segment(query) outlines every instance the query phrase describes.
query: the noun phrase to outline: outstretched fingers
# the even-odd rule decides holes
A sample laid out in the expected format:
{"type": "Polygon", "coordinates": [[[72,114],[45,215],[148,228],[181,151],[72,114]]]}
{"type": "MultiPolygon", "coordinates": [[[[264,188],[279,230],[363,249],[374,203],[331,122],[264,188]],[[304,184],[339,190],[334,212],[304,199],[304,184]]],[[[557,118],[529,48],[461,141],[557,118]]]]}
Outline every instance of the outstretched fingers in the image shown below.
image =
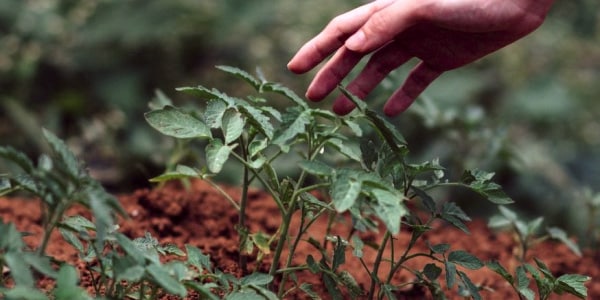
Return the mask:
{"type": "Polygon", "coordinates": [[[288,64],[288,69],[295,73],[303,73],[308,71],[313,68],[345,44],[347,38],[355,33],[360,28],[364,25],[373,13],[382,9],[395,2],[395,0],[379,0],[364,5],[341,15],[335,18],[316,36],[308,42],[304,44],[288,64]]]}
{"type": "Polygon", "coordinates": [[[384,106],[384,113],[389,116],[395,116],[405,111],[425,89],[428,86],[444,72],[442,71],[436,70],[424,62],[421,62],[413,69],[405,81],[401,88],[396,91],[389,99],[384,106]]]}
{"type": "Polygon", "coordinates": [[[363,54],[351,51],[342,46],[336,53],[317,74],[312,81],[307,90],[306,95],[307,98],[313,101],[320,101],[333,91],[337,86],[348,74],[364,55],[363,54]]]}
{"type": "MultiPolygon", "coordinates": [[[[392,71],[404,64],[412,57],[404,52],[403,52],[401,43],[397,41],[391,43],[374,53],[359,75],[347,86],[348,91],[360,98],[363,99],[392,71]]],[[[348,99],[342,95],[334,101],[333,109],[337,114],[344,115],[350,112],[354,109],[354,104],[348,99]]]]}
{"type": "Polygon", "coordinates": [[[418,20],[423,18],[428,1],[393,1],[384,7],[372,13],[367,21],[351,36],[345,41],[345,46],[351,50],[358,52],[369,53],[383,46],[400,34],[415,24],[418,20]]]}

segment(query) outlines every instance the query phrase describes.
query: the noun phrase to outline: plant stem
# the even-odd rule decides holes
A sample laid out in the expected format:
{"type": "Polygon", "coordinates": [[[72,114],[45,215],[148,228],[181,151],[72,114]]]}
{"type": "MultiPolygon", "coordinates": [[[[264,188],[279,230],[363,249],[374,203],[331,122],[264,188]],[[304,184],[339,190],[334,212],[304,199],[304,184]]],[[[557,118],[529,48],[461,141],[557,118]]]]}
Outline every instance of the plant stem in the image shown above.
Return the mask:
{"type": "MultiPolygon", "coordinates": [[[[96,254],[97,259],[101,274],[100,273],[99,284],[100,286],[105,285],[105,283],[107,279],[106,272],[107,274],[106,266],[102,261],[101,256],[102,254],[100,250],[97,246],[95,242],[96,241],[91,240],[89,244],[89,247],[93,247],[92,248],[96,254]]],[[[98,290],[97,295],[97,296],[101,296],[98,290]]]]}
{"type": "MultiPolygon", "coordinates": [[[[246,209],[248,197],[249,177],[248,166],[244,166],[243,176],[242,193],[240,201],[239,212],[239,218],[238,229],[240,233],[239,236],[239,264],[242,271],[245,275],[247,272],[247,257],[243,253],[243,249],[244,245],[248,242],[248,231],[246,225],[246,209]]],[[[246,144],[242,135],[240,138],[242,157],[245,162],[249,158],[247,157],[246,144]]]]}
{"type": "Polygon", "coordinates": [[[374,298],[375,288],[375,287],[378,283],[378,273],[381,261],[382,261],[383,253],[387,244],[387,243],[391,236],[391,234],[387,229],[385,233],[385,234],[378,250],[376,258],[373,266],[373,270],[371,273],[371,282],[369,291],[367,299],[371,300],[374,298]]]}
{"type": "MultiPolygon", "coordinates": [[[[49,216],[44,225],[44,231],[41,245],[40,246],[37,251],[38,254],[41,255],[45,254],[45,251],[48,245],[52,233],[56,227],[59,221],[58,219],[62,216],[68,205],[64,201],[68,201],[63,199],[54,209],[50,209],[49,216]]],[[[42,204],[42,208],[44,207],[42,204]]]]}
{"type": "MultiPolygon", "coordinates": [[[[297,203],[300,196],[300,191],[308,174],[306,171],[302,170],[297,181],[288,206],[283,215],[283,223],[281,228],[280,237],[276,247],[272,264],[268,275],[274,276],[276,273],[280,258],[286,241],[287,241],[289,229],[292,217],[296,209],[297,203]]],[[[312,141],[310,138],[310,134],[308,134],[307,145],[308,143],[308,153],[307,157],[309,160],[313,160],[318,152],[319,147],[314,147],[318,150],[313,152],[312,141]]],[[[279,288],[279,295],[282,295],[282,292],[285,287],[285,280],[281,280],[279,288]]],[[[293,257],[295,248],[290,248],[289,257],[293,257]]],[[[281,279],[285,279],[288,277],[284,274],[281,279]]],[[[301,235],[300,231],[297,235],[301,235]]],[[[304,216],[301,216],[303,220],[304,216]]],[[[289,268],[289,265],[285,266],[289,268]]]]}
{"type": "Polygon", "coordinates": [[[211,180],[207,178],[204,178],[203,180],[208,183],[224,197],[231,203],[238,212],[240,212],[240,205],[226,192],[217,184],[211,180]]]}
{"type": "MultiPolygon", "coordinates": [[[[299,226],[300,230],[290,248],[290,253],[284,266],[285,269],[289,268],[292,262],[293,257],[292,253],[294,253],[297,245],[299,241],[302,234],[302,229],[304,225],[305,210],[303,208],[302,210],[300,224],[299,226]]],[[[282,298],[284,290],[284,284],[287,280],[288,274],[287,272],[282,274],[281,285],[279,286],[278,293],[278,298],[282,298]]]]}
{"type": "MultiPolygon", "coordinates": [[[[422,234],[422,232],[413,231],[410,242],[405,249],[404,252],[398,260],[397,262],[392,261],[392,266],[385,283],[389,284],[391,282],[393,275],[397,272],[399,268],[401,268],[406,261],[412,258],[420,255],[416,254],[409,256],[408,254],[409,252],[415,244],[418,239],[422,234]]],[[[434,219],[429,219],[425,225],[425,226],[429,226],[434,219]]],[[[425,255],[430,257],[435,258],[435,257],[429,255],[425,255]]]]}
{"type": "Polygon", "coordinates": [[[260,176],[259,175],[257,171],[251,168],[250,167],[247,161],[246,161],[240,156],[236,153],[231,151],[231,155],[234,157],[240,162],[247,168],[248,168],[253,172],[254,176],[253,178],[254,178],[258,179],[268,192],[276,203],[281,213],[284,214],[286,210],[277,192],[273,190],[273,189],[265,180],[265,179],[260,176]]]}

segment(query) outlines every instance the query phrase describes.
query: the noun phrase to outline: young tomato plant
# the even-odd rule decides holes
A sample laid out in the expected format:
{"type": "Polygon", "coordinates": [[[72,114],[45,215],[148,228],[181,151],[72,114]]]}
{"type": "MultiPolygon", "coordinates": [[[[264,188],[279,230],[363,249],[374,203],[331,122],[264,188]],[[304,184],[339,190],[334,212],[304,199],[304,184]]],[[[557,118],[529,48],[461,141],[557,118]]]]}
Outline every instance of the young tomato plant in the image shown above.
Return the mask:
{"type": "Polygon", "coordinates": [[[186,252],[171,244],[162,245],[149,234],[132,240],[117,231],[115,220],[117,214],[124,215],[119,203],[85,172],[85,166],[79,162],[62,141],[48,131],[43,132],[54,152],[52,156],[42,155],[36,167],[23,153],[9,147],[0,147],[0,157],[15,164],[24,172],[17,175],[1,175],[0,196],[21,190],[29,192],[38,197],[42,205],[44,231],[41,244],[33,251],[26,246],[21,237],[26,233],[19,232],[13,224],[5,224],[0,218],[0,298],[33,300],[46,299],[68,300],[75,299],[157,299],[167,294],[186,298],[190,289],[206,299],[219,299],[218,294],[233,298],[248,297],[275,300],[276,296],[265,287],[272,281],[272,276],[258,273],[239,279],[212,267],[209,257],[193,246],[186,245],[186,252]],[[45,255],[45,249],[49,241],[49,235],[57,228],[64,240],[76,249],[86,267],[84,271],[91,280],[91,292],[79,285],[79,276],[76,266],[45,255]],[[90,207],[94,222],[80,215],[66,216],[64,212],[77,203],[90,207]],[[36,285],[39,274],[55,281],[55,287],[47,291],[37,290],[36,285]],[[160,258],[166,255],[187,256],[187,260],[162,263],[160,258]]]}
{"type": "Polygon", "coordinates": [[[521,263],[516,269],[516,273],[513,277],[504,267],[493,261],[488,263],[487,267],[498,274],[509,283],[512,288],[516,291],[520,299],[534,300],[535,294],[529,287],[530,279],[527,274],[531,274],[537,286],[540,299],[547,299],[552,293],[561,294],[568,293],[583,299],[587,298],[587,290],[583,284],[590,279],[590,277],[576,274],[565,274],[556,278],[545,264],[537,258],[534,258],[535,266],[526,262],[528,259],[527,252],[537,244],[546,239],[554,239],[563,243],[572,251],[577,255],[581,257],[581,252],[578,246],[574,242],[567,238],[567,234],[561,228],[551,227],[546,229],[547,233],[543,235],[539,234],[543,221],[541,217],[528,222],[521,220],[515,212],[503,206],[499,206],[500,214],[491,217],[488,226],[495,229],[502,229],[511,231],[519,248],[517,252],[517,258],[521,263]]]}
{"type": "Polygon", "coordinates": [[[41,154],[36,165],[24,154],[10,147],[0,147],[0,157],[12,163],[21,169],[22,173],[14,175],[5,175],[0,179],[4,183],[0,185],[0,195],[2,195],[21,190],[39,198],[42,208],[42,224],[44,231],[41,244],[37,247],[38,254],[44,254],[52,232],[62,224],[62,219],[67,209],[76,204],[81,204],[92,209],[98,234],[97,239],[101,242],[114,225],[115,214],[125,215],[116,198],[106,192],[100,184],[89,176],[84,166],[68,148],[64,142],[47,130],[43,130],[44,137],[53,151],[52,155],[41,154]]]}
{"type": "Polygon", "coordinates": [[[451,250],[448,244],[430,245],[428,253],[414,252],[414,247],[436,220],[443,220],[468,233],[465,222],[471,220],[455,203],[435,201],[429,194],[431,190],[444,187],[460,187],[469,189],[495,204],[508,204],[512,201],[492,179],[493,174],[477,170],[465,171],[460,180],[454,182],[444,178],[443,168],[435,160],[418,164],[408,163],[408,149],[404,138],[391,123],[367,107],[364,102],[340,88],[357,106],[355,112],[345,117],[339,117],[326,110],[309,107],[306,102],[287,88],[233,67],[219,66],[221,70],[240,78],[255,88],[256,94],[243,99],[201,86],[177,89],[206,101],[203,109],[191,110],[175,107],[164,95],[145,116],[149,124],[163,134],[182,140],[182,144],[189,144],[192,139],[204,144],[204,155],[200,168],[180,164],[151,180],[157,182],[195,178],[205,180],[218,189],[239,213],[239,264],[243,271],[248,272],[248,255],[258,248],[256,269],[264,255],[273,255],[268,273],[279,285],[276,291],[278,297],[284,297],[295,291],[315,296],[309,285],[296,280],[295,271],[307,270],[320,275],[324,286],[333,298],[395,299],[394,291],[408,284],[426,286],[437,300],[445,297],[439,280],[444,268],[447,289],[458,285],[461,294],[480,300],[479,289],[462,269],[479,269],[486,264],[464,250],[451,250]],[[383,239],[375,246],[378,252],[374,265],[363,264],[372,279],[366,291],[355,280],[353,274],[341,268],[349,250],[362,261],[362,248],[366,244],[354,233],[348,240],[328,234],[321,241],[305,236],[318,217],[330,216],[330,228],[337,213],[352,217],[353,231],[379,230],[379,222],[384,225],[383,239]],[[248,187],[257,182],[270,194],[280,213],[282,221],[275,233],[249,232],[246,222],[248,187]],[[225,193],[210,179],[224,170],[229,161],[236,162],[240,168],[242,192],[239,199],[234,199],[225,193]],[[304,264],[296,265],[292,259],[299,244],[307,240],[321,255],[320,259],[309,254],[304,264]],[[412,236],[407,249],[396,249],[390,241],[402,227],[410,228],[412,236]],[[273,93],[281,95],[291,103],[283,109],[267,106],[265,96],[273,93]],[[433,261],[421,270],[408,268],[406,262],[417,257],[428,257],[433,261]],[[393,281],[394,274],[404,270],[411,272],[417,278],[412,282],[398,283],[393,281]],[[290,164],[290,160],[300,168],[296,174],[283,176],[276,166],[290,164]],[[421,220],[423,214],[406,206],[406,202],[420,199],[429,217],[421,220]],[[300,214],[300,226],[292,233],[290,225],[292,216],[300,214]],[[381,264],[390,264],[388,275],[379,277],[381,264]],[[286,259],[281,258],[285,249],[289,253],[286,259]],[[317,198],[316,194],[330,196],[317,198]]]}

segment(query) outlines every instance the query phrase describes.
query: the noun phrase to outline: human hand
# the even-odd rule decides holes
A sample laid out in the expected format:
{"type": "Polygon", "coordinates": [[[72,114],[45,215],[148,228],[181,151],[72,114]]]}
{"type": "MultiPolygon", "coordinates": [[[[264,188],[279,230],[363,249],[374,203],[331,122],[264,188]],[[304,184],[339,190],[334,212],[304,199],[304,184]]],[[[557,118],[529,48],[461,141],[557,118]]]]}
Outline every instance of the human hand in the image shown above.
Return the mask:
{"type": "MultiPolygon", "coordinates": [[[[336,52],[320,70],[307,89],[306,97],[314,101],[320,101],[333,91],[363,57],[369,54],[373,54],[361,72],[348,86],[348,90],[362,99],[370,92],[392,71],[414,57],[422,61],[411,71],[404,83],[389,99],[384,106],[384,113],[389,116],[395,116],[407,109],[427,86],[444,72],[463,66],[489,54],[525,36],[541,25],[554,0],[376,0],[336,17],[316,36],[304,45],[289,62],[288,69],[295,73],[305,73],[336,52]]],[[[335,100],[333,110],[339,114],[346,114],[353,110],[354,104],[342,95],[335,100]]]]}

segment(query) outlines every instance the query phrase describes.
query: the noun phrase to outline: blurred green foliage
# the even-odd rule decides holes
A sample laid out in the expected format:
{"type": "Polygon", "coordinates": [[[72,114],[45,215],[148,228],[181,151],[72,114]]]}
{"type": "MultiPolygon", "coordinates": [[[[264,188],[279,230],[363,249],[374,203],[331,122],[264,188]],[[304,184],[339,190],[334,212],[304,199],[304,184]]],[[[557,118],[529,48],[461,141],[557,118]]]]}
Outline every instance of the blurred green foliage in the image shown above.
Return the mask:
{"type": "MultiPolygon", "coordinates": [[[[331,18],[364,2],[335,0],[276,1],[206,0],[1,0],[0,5],[0,142],[37,154],[44,147],[40,133],[43,126],[63,137],[88,164],[93,175],[115,190],[129,191],[159,173],[174,142],[155,134],[143,121],[143,114],[156,89],[162,89],[168,96],[181,97],[173,88],[201,83],[206,86],[216,86],[233,94],[241,88],[214,70],[213,65],[226,64],[249,70],[259,67],[268,79],[283,82],[301,94],[314,72],[306,76],[293,76],[284,66],[296,50],[323,27],[331,18]]],[[[546,23],[532,35],[466,68],[449,72],[436,81],[407,113],[393,120],[408,139],[416,161],[438,157],[456,177],[466,168],[479,168],[497,172],[502,184],[525,212],[535,215],[545,215],[550,222],[573,229],[582,229],[587,199],[582,191],[600,192],[600,79],[600,3],[596,0],[558,1],[546,23]]],[[[368,99],[374,107],[380,107],[393,90],[399,86],[411,66],[393,73],[368,99]]],[[[488,209],[477,205],[462,205],[483,212],[488,209]]]]}

